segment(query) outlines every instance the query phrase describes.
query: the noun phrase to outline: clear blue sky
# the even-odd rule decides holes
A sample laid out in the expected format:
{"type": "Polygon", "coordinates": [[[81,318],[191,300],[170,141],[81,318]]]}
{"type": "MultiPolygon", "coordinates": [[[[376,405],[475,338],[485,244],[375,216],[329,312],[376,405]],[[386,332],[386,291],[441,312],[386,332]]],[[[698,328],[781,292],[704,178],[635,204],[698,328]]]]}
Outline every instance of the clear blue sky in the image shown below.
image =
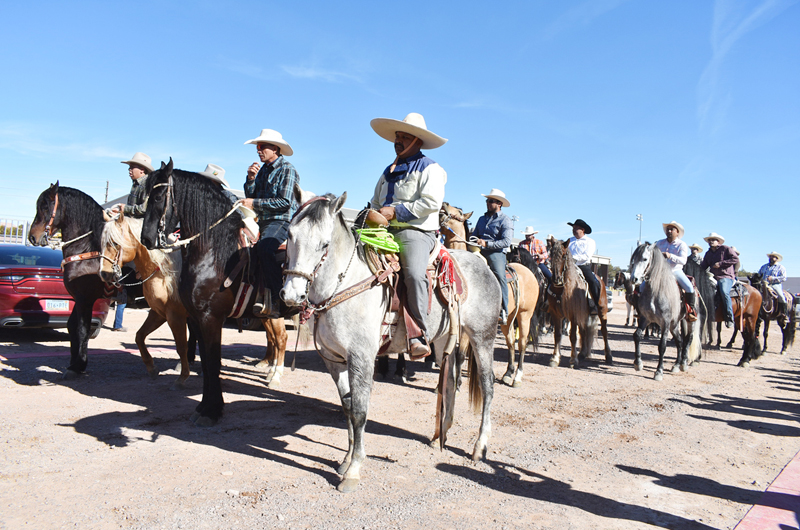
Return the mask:
{"type": "Polygon", "coordinates": [[[800,164],[800,3],[796,0],[623,0],[487,2],[175,2],[3,2],[0,8],[0,218],[31,219],[37,195],[53,181],[81,189],[102,203],[107,180],[111,199],[131,189],[124,160],[141,150],[157,161],[173,158],[178,168],[201,172],[209,162],[225,167],[230,184],[241,189],[247,166],[257,159],[254,147],[242,144],[265,128],[280,130],[296,152],[290,159],[300,173],[302,187],[318,193],[348,191],[348,207],[364,207],[383,168],[394,159],[393,147],[374,133],[368,123],[374,117],[403,118],[409,111],[423,113],[430,129],[451,141],[428,154],[448,171],[447,201],[480,214],[489,188],[502,188],[512,203],[505,213],[518,216],[517,233],[527,225],[564,239],[571,234],[566,222],[580,217],[592,225],[599,252],[625,268],[640,231],[636,214],[643,214],[642,239],[663,238],[661,223],[676,220],[684,224],[689,245],[715,230],[740,250],[744,268],[754,270],[766,261],[766,252],[781,251],[790,276],[800,276],[800,247],[797,236],[800,164]]]}

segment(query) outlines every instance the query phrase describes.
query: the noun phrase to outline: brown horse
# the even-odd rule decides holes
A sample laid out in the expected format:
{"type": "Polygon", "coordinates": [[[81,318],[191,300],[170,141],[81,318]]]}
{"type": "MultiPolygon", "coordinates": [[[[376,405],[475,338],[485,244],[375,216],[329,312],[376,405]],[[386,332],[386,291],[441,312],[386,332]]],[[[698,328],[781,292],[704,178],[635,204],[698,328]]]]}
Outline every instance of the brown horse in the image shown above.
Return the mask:
{"type": "MultiPolygon", "coordinates": [[[[532,325],[536,328],[535,312],[539,298],[539,283],[531,270],[520,263],[510,263],[507,267],[515,272],[517,281],[516,286],[512,283],[509,284],[508,298],[508,323],[501,326],[502,333],[505,338],[509,355],[507,371],[502,378],[502,382],[515,388],[521,386],[523,375],[523,362],[532,325]],[[515,333],[518,334],[519,359],[515,367],[515,333]]],[[[534,332],[533,336],[534,354],[538,335],[534,332]]]]}
{"type": "MultiPolygon", "coordinates": [[[[756,330],[756,326],[761,308],[762,302],[762,297],[760,292],[748,284],[735,284],[731,291],[731,299],[734,318],[734,329],[741,333],[744,341],[743,354],[737,365],[741,367],[748,367],[750,362],[761,356],[760,344],[756,330]],[[735,292],[736,285],[740,285],[744,293],[744,302],[741,294],[735,292]]],[[[717,303],[714,318],[715,322],[723,322],[726,318],[724,303],[717,303]]]]}
{"type": "Polygon", "coordinates": [[[467,238],[469,230],[467,220],[472,216],[473,212],[465,213],[460,209],[451,205],[444,201],[439,212],[440,231],[444,238],[444,246],[449,249],[467,250],[467,238]]]}
{"type": "Polygon", "coordinates": [[[580,359],[589,358],[599,322],[604,341],[605,359],[608,364],[612,364],[612,357],[608,342],[607,321],[607,295],[604,283],[600,278],[600,296],[597,316],[590,316],[588,302],[588,285],[568,250],[568,241],[555,241],[548,244],[553,275],[552,287],[548,288],[548,306],[552,317],[554,330],[554,351],[550,363],[551,368],[560,365],[560,347],[563,319],[567,319],[571,324],[570,334],[571,348],[570,367],[578,368],[578,357],[576,347],[578,329],[580,329],[581,338],[580,359]]]}

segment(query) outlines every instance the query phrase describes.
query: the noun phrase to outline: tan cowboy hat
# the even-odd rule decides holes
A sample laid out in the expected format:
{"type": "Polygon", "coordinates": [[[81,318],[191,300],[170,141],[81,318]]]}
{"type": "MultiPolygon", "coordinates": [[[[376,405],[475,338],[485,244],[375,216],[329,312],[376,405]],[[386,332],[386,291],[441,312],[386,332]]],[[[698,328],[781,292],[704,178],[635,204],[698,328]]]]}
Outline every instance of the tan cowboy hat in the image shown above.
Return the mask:
{"type": "Polygon", "coordinates": [[[547,239],[545,240],[550,241],[555,241],[556,239],[554,235],[552,234],[548,234],[547,239]]]}
{"type": "Polygon", "coordinates": [[[701,252],[704,250],[699,244],[695,243],[690,246],[689,245],[689,249],[695,249],[701,252]]]}
{"type": "Polygon", "coordinates": [[[225,170],[219,166],[214,164],[208,164],[205,170],[199,173],[199,174],[204,176],[211,180],[220,184],[226,188],[230,188],[230,185],[224,177],[225,173],[225,170]]]}
{"type": "Polygon", "coordinates": [[[261,134],[256,138],[247,141],[243,144],[253,144],[266,143],[273,144],[280,147],[281,155],[290,156],[294,153],[290,145],[285,141],[280,133],[271,129],[262,129],[261,134]]]}
{"type": "Polygon", "coordinates": [[[534,230],[532,226],[526,226],[524,230],[521,231],[522,234],[528,236],[526,235],[530,235],[538,233],[539,231],[534,230]]]}
{"type": "Polygon", "coordinates": [[[678,238],[682,238],[685,232],[684,227],[679,223],[675,221],[672,221],[668,223],[662,223],[663,230],[664,230],[666,236],[667,227],[671,226],[675,226],[678,230],[678,238]]]}
{"type": "Polygon", "coordinates": [[[420,149],[434,149],[440,147],[445,144],[448,140],[428,130],[423,115],[416,113],[409,113],[402,121],[386,118],[376,118],[370,121],[370,125],[377,134],[383,138],[393,143],[395,142],[395,132],[404,132],[421,139],[423,143],[420,149]]]}
{"type": "Polygon", "coordinates": [[[710,232],[709,236],[703,238],[707,243],[711,239],[715,239],[719,240],[721,244],[724,244],[725,238],[718,234],[714,232],[710,232]]]}
{"type": "Polygon", "coordinates": [[[501,202],[503,207],[510,207],[510,202],[506,198],[505,194],[501,190],[493,188],[489,194],[482,194],[482,196],[498,200],[501,202]]]}
{"type": "Polygon", "coordinates": [[[121,163],[131,165],[136,165],[146,169],[148,173],[153,172],[154,170],[151,164],[151,158],[147,155],[140,152],[136,152],[130,160],[126,161],[121,161],[121,163]]]}
{"type": "Polygon", "coordinates": [[[782,261],[783,257],[782,255],[774,251],[767,254],[768,257],[774,256],[777,258],[777,262],[778,262],[782,261]]]}
{"type": "Polygon", "coordinates": [[[257,215],[253,210],[247,207],[242,204],[238,204],[237,209],[241,215],[245,225],[256,237],[259,233],[259,227],[256,221],[257,215]]]}

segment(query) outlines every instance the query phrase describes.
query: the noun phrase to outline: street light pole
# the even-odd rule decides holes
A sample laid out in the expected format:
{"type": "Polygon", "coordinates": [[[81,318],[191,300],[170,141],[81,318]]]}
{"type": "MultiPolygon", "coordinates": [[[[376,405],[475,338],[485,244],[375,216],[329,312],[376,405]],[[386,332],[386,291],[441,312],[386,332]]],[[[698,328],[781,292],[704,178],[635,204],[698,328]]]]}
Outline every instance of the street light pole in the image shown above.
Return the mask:
{"type": "Polygon", "coordinates": [[[643,216],[642,214],[638,214],[637,213],[636,218],[639,222],[640,226],[639,238],[637,241],[637,247],[641,244],[642,230],[642,224],[643,216]]]}

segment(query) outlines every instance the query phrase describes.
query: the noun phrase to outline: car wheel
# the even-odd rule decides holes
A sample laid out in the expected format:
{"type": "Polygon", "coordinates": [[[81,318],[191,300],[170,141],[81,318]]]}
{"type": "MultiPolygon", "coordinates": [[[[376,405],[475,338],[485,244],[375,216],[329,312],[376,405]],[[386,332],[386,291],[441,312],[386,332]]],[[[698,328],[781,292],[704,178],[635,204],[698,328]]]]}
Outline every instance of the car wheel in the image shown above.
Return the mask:
{"type": "Polygon", "coordinates": [[[260,330],[264,329],[261,320],[257,318],[253,317],[241,317],[239,320],[242,330],[260,330]]]}
{"type": "Polygon", "coordinates": [[[98,337],[102,328],[98,326],[98,327],[93,330],[92,331],[90,335],[90,339],[94,339],[98,337]]]}

